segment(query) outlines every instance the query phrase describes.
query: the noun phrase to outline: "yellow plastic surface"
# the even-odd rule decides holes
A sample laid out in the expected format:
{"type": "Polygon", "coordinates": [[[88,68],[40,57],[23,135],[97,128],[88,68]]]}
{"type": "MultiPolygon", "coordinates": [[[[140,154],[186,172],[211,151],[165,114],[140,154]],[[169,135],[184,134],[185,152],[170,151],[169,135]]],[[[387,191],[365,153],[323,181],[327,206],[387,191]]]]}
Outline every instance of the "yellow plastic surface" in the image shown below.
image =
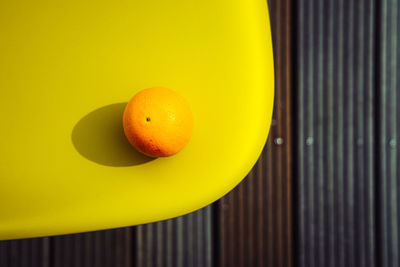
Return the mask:
{"type": "Polygon", "coordinates": [[[129,1],[57,0],[14,0],[0,2],[0,112],[1,120],[0,145],[0,240],[72,233],[142,224],[179,216],[201,208],[220,198],[232,189],[245,177],[257,160],[266,141],[272,116],[274,78],[272,46],[266,0],[133,0],[129,1]],[[187,146],[175,156],[151,160],[132,149],[122,134],[122,111],[127,101],[138,91],[153,86],[168,87],[184,96],[191,106],[194,117],[193,135],[187,146]]]}

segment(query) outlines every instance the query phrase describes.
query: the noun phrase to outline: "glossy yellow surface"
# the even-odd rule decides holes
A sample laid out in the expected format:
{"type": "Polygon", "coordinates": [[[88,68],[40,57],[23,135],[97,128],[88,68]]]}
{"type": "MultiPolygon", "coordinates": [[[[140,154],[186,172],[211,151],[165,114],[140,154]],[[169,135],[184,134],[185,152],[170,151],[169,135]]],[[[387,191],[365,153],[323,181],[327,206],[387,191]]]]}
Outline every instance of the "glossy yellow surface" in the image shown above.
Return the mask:
{"type": "Polygon", "coordinates": [[[0,240],[71,233],[142,224],[166,219],[185,214],[206,206],[226,194],[242,180],[256,162],[266,141],[272,115],[274,81],[272,47],[266,0],[205,0],[201,1],[169,0],[94,1],[90,0],[16,1],[0,1],[0,112],[1,120],[0,145],[0,240]],[[151,160],[139,154],[130,147],[122,133],[122,112],[125,104],[139,90],[154,86],[164,86],[172,89],[184,96],[191,106],[194,117],[193,135],[187,146],[175,156],[151,160]]]}

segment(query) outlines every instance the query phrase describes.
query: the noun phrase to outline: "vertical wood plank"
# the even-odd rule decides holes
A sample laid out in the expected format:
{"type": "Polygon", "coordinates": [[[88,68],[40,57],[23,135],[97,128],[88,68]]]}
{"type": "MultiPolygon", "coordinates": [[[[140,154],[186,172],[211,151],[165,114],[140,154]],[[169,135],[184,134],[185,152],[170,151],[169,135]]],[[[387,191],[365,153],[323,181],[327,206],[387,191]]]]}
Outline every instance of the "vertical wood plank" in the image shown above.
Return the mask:
{"type": "Polygon", "coordinates": [[[132,250],[133,235],[132,228],[120,228],[111,230],[101,231],[79,234],[51,237],[52,243],[52,255],[51,257],[53,260],[50,265],[56,267],[67,267],[71,266],[82,267],[90,266],[97,267],[109,266],[118,267],[132,267],[132,258],[134,253],[132,250]]]}
{"type": "Polygon", "coordinates": [[[376,237],[374,184],[375,180],[375,134],[376,121],[374,100],[376,75],[374,67],[376,44],[376,17],[374,0],[361,1],[349,0],[330,1],[308,0],[297,0],[296,5],[296,51],[295,55],[296,121],[296,161],[297,185],[296,199],[298,243],[298,264],[305,267],[332,266],[375,266],[376,258],[376,237]]]}
{"type": "Polygon", "coordinates": [[[270,0],[269,4],[275,62],[275,103],[273,119],[269,137],[263,152],[254,168],[239,186],[219,201],[219,266],[293,266],[292,195],[292,122],[291,118],[292,112],[292,89],[291,78],[292,74],[291,49],[292,0],[270,0]]]}
{"type": "Polygon", "coordinates": [[[400,97],[399,87],[400,67],[400,2],[393,0],[383,0],[377,2],[379,33],[378,38],[380,42],[378,47],[379,59],[378,65],[379,69],[379,78],[378,85],[379,93],[378,97],[379,101],[378,121],[379,129],[379,141],[378,145],[379,159],[378,173],[379,177],[377,184],[379,196],[378,214],[379,222],[379,251],[380,259],[379,266],[385,267],[400,266],[400,231],[399,227],[400,219],[400,171],[399,167],[400,161],[400,152],[399,148],[400,136],[400,104],[399,106],[400,97]]]}
{"type": "Polygon", "coordinates": [[[49,238],[35,238],[33,239],[16,240],[8,241],[0,241],[0,266],[3,267],[37,267],[35,266],[48,267],[49,251],[49,238]]]}
{"type": "Polygon", "coordinates": [[[214,252],[213,245],[212,207],[211,205],[192,213],[173,219],[161,222],[138,226],[136,227],[137,235],[136,241],[137,253],[136,267],[213,267],[214,252]]]}

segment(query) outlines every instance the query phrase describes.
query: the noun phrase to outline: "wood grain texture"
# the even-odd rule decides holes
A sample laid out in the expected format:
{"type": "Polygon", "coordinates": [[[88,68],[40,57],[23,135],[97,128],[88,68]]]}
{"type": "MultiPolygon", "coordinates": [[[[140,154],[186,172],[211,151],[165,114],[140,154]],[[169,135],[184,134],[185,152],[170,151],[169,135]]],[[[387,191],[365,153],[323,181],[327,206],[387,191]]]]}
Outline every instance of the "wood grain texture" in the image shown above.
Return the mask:
{"type": "Polygon", "coordinates": [[[395,0],[380,0],[377,7],[378,13],[378,21],[377,23],[379,32],[378,39],[380,41],[378,46],[379,60],[377,63],[379,71],[378,80],[378,116],[377,120],[378,124],[378,179],[376,184],[379,200],[377,217],[378,219],[379,246],[380,266],[385,267],[391,267],[400,266],[400,168],[400,151],[399,147],[400,139],[400,69],[400,2],[395,0]]]}
{"type": "Polygon", "coordinates": [[[213,206],[210,205],[202,209],[190,214],[166,221],[149,224],[136,227],[137,232],[136,245],[136,267],[142,267],[213,267],[214,250],[213,237],[214,233],[213,222],[213,206]]]}
{"type": "Polygon", "coordinates": [[[296,6],[296,37],[294,41],[296,45],[295,113],[296,151],[295,157],[296,167],[296,231],[298,235],[298,264],[302,267],[376,266],[376,243],[375,204],[377,200],[375,195],[376,169],[375,143],[376,137],[375,95],[376,73],[375,65],[376,51],[376,2],[372,0],[361,1],[351,0],[328,1],[310,0],[298,0],[296,6]]]}
{"type": "Polygon", "coordinates": [[[3,241],[0,242],[0,267],[47,267],[51,266],[49,261],[50,257],[50,242],[49,238],[36,238],[34,239],[3,241]]]}
{"type": "Polygon", "coordinates": [[[269,4],[274,52],[276,78],[274,115],[268,141],[257,163],[249,174],[241,184],[226,196],[219,201],[219,222],[218,227],[219,245],[218,258],[219,266],[239,266],[243,267],[254,266],[293,266],[292,198],[292,85],[291,81],[292,71],[291,51],[292,29],[291,13],[292,1],[286,0],[270,0],[269,4]]]}
{"type": "Polygon", "coordinates": [[[117,267],[131,267],[132,265],[134,253],[133,246],[134,233],[132,228],[121,228],[111,230],[101,231],[79,234],[51,237],[52,253],[50,256],[51,262],[50,266],[59,267],[68,267],[72,266],[79,267],[89,266],[98,267],[106,267],[110,266],[117,267]]]}

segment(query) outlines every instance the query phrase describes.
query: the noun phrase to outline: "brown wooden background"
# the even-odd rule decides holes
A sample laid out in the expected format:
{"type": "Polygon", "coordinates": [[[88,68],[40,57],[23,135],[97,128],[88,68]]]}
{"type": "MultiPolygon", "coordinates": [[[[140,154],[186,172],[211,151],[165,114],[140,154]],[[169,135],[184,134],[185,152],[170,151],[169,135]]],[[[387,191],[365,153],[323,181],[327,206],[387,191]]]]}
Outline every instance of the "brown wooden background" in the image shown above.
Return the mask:
{"type": "Polygon", "coordinates": [[[260,158],[245,180],[224,198],[201,210],[172,220],[135,227],[64,236],[0,242],[0,267],[53,266],[102,266],[128,267],[161,266],[180,267],[259,266],[318,267],[371,266],[400,267],[400,253],[400,154],[398,148],[400,129],[400,92],[398,80],[400,76],[400,2],[394,0],[271,0],[269,4],[274,47],[276,78],[276,92],[274,116],[268,141],[260,158]]]}

